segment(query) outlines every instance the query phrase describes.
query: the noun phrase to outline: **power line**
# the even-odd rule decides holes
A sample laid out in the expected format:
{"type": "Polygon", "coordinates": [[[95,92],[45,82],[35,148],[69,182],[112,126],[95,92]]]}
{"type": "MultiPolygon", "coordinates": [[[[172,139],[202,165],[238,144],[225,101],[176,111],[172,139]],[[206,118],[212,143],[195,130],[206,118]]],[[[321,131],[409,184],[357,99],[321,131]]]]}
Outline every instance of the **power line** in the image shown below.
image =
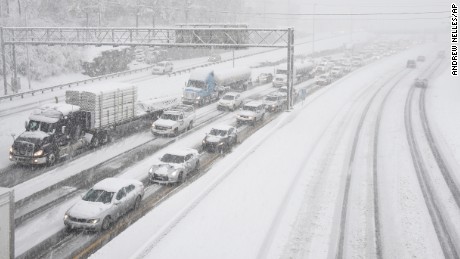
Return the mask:
{"type": "MultiPolygon", "coordinates": [[[[352,13],[272,13],[274,12],[268,13],[251,13],[237,12],[219,11],[222,13],[240,14],[247,15],[271,15],[294,16],[365,16],[388,15],[415,15],[428,14],[432,14],[451,13],[448,11],[439,11],[417,12],[386,12],[352,13]]],[[[209,11],[212,12],[220,12],[218,11],[209,11]]]]}
{"type": "MultiPolygon", "coordinates": [[[[449,16],[445,16],[447,17],[429,17],[399,18],[362,18],[354,19],[354,21],[368,21],[372,20],[379,21],[389,21],[394,20],[396,21],[401,20],[405,21],[412,20],[437,20],[448,19],[452,18],[449,16]]],[[[320,19],[322,18],[316,18],[317,21],[349,21],[349,19],[347,18],[326,18],[320,19]]],[[[256,17],[256,19],[261,19],[282,20],[287,20],[290,18],[274,17],[266,16],[268,17],[256,17]]],[[[309,20],[310,21],[314,19],[312,18],[298,18],[295,20],[301,20],[305,21],[309,20]]]]}

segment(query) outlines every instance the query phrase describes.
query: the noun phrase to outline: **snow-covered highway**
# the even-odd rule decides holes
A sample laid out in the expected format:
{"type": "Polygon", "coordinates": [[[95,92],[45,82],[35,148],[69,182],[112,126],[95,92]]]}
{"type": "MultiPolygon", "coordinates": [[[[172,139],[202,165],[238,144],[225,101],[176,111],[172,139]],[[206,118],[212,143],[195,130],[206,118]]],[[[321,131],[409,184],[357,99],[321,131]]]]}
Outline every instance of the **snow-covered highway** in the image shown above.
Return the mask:
{"type": "MultiPolygon", "coordinates": [[[[429,80],[434,83],[446,66],[433,55],[427,55],[428,61],[415,70],[405,69],[405,60],[419,53],[434,53],[428,48],[415,50],[373,64],[338,81],[309,97],[304,105],[298,104],[293,112],[283,114],[244,142],[230,154],[216,164],[201,178],[157,207],[93,255],[92,258],[111,258],[116,255],[125,258],[298,258],[321,258],[334,257],[338,254],[344,257],[389,257],[456,258],[459,228],[454,224],[448,224],[448,236],[455,241],[448,245],[438,233],[443,231],[433,221],[423,191],[423,183],[419,183],[406,131],[405,103],[411,91],[425,91],[412,86],[415,78],[434,70],[429,80]]],[[[459,215],[455,199],[445,196],[439,201],[445,221],[453,223],[459,215]]],[[[449,188],[433,167],[429,174],[436,174],[437,191],[449,195],[449,188]]],[[[430,84],[427,97],[439,84],[430,84]]],[[[422,142],[423,136],[417,136],[417,142],[422,142]]],[[[445,152],[450,147],[442,145],[445,152]]],[[[423,127],[417,130],[423,134],[423,127]]]]}

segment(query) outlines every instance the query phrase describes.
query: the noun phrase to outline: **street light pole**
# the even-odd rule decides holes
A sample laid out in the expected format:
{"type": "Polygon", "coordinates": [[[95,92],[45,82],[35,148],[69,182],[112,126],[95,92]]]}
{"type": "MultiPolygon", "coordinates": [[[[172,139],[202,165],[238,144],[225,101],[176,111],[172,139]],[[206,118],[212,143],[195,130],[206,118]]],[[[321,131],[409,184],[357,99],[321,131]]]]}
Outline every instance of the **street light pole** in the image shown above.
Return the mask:
{"type": "Polygon", "coordinates": [[[315,49],[315,17],[316,7],[316,3],[314,3],[313,6],[313,13],[312,30],[312,55],[314,55],[315,49]]]}

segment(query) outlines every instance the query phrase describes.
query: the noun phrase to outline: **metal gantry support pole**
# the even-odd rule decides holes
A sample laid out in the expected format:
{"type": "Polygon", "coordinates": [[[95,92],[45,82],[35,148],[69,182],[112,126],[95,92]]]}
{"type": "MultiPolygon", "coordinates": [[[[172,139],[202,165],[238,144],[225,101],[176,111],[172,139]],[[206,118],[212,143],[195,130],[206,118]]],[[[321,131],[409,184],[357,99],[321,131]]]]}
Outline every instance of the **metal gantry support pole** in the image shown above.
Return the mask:
{"type": "Polygon", "coordinates": [[[6,62],[5,48],[4,39],[4,35],[3,26],[0,30],[1,45],[2,57],[3,74],[4,84],[4,95],[7,95],[7,79],[6,62]]]}
{"type": "Polygon", "coordinates": [[[287,111],[288,111],[292,108],[293,104],[293,98],[292,94],[293,90],[293,83],[294,55],[294,29],[292,28],[288,28],[288,43],[287,50],[288,48],[287,55],[287,68],[288,72],[287,79],[287,93],[288,91],[287,100],[287,111]]]}

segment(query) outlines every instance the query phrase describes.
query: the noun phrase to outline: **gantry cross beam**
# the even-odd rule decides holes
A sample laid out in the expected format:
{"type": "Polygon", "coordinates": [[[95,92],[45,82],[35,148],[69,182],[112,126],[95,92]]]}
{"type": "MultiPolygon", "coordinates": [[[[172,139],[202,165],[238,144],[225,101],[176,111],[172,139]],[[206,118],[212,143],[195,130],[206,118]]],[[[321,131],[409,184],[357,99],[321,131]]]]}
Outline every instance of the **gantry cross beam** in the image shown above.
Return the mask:
{"type": "Polygon", "coordinates": [[[288,44],[288,29],[258,29],[236,28],[89,28],[85,27],[81,28],[63,28],[51,27],[47,28],[31,27],[2,27],[3,37],[3,43],[7,45],[12,44],[57,45],[103,45],[126,46],[165,46],[188,47],[244,48],[249,47],[273,47],[286,48],[288,44]]]}

